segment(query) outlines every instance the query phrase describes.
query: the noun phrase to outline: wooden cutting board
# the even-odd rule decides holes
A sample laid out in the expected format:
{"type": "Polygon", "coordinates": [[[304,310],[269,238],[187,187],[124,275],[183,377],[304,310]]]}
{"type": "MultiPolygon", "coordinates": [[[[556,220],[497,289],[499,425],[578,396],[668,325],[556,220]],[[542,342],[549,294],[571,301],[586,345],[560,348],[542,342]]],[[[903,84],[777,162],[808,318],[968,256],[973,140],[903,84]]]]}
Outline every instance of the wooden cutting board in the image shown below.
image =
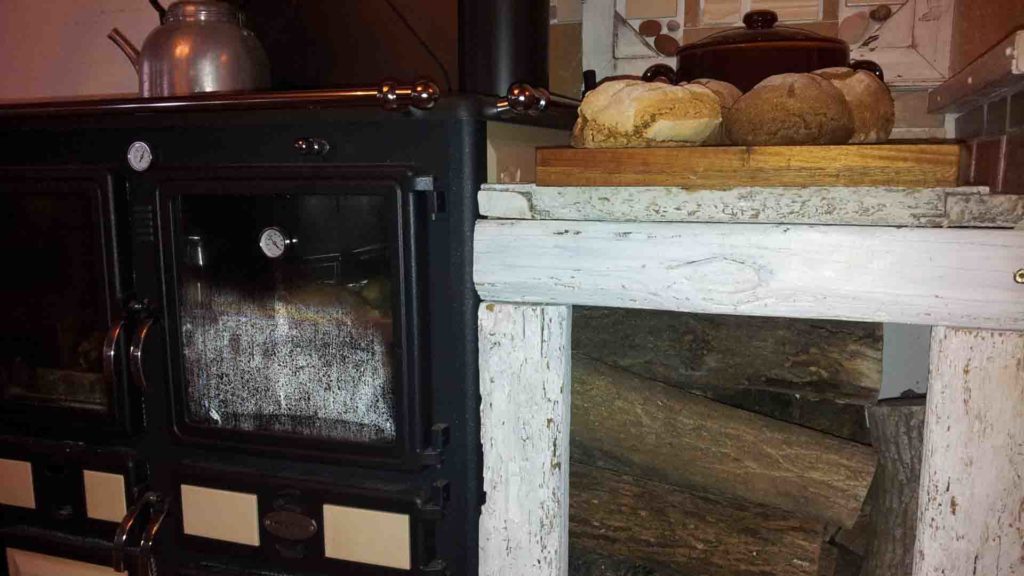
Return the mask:
{"type": "Polygon", "coordinates": [[[746,186],[794,187],[829,186],[875,186],[917,188],[952,187],[961,185],[969,157],[964,145],[956,143],[907,143],[866,145],[644,148],[608,149],[540,148],[537,152],[537,184],[541,186],[673,186],[696,189],[732,188],[746,186]]]}

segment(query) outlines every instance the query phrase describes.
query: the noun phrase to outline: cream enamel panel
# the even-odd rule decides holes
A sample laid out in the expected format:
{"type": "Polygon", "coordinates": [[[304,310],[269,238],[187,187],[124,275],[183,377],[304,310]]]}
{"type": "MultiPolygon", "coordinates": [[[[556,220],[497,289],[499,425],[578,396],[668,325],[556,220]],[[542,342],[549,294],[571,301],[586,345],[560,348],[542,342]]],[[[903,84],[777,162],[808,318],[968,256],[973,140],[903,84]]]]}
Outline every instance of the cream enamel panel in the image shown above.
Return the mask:
{"type": "Polygon", "coordinates": [[[36,508],[31,463],[23,461],[0,459],[0,504],[34,509],[36,508]]]}
{"type": "Polygon", "coordinates": [[[181,485],[181,496],[184,534],[253,546],[260,545],[259,531],[258,504],[257,495],[187,485],[181,485]]]}
{"type": "Polygon", "coordinates": [[[20,550],[11,548],[7,550],[7,563],[10,576],[114,576],[118,574],[108,567],[20,550]]]}
{"type": "Polygon", "coordinates": [[[87,514],[89,518],[120,523],[126,514],[127,508],[125,494],[125,481],[123,475],[88,470],[84,470],[83,474],[87,514]]]}
{"type": "Polygon", "coordinates": [[[410,519],[407,515],[331,505],[323,505],[324,522],[325,556],[336,559],[393,568],[409,570],[412,566],[410,532],[410,519]]]}

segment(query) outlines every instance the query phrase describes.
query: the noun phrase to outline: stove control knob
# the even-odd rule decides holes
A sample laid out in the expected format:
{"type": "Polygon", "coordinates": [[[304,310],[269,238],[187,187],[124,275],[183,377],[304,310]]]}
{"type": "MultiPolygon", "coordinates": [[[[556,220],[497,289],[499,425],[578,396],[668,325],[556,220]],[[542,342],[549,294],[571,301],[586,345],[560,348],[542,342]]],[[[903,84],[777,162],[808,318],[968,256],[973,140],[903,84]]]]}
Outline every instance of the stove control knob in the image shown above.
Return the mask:
{"type": "Polygon", "coordinates": [[[301,155],[308,156],[324,156],[330,149],[330,145],[326,140],[319,138],[299,138],[294,143],[294,147],[301,155]]]}

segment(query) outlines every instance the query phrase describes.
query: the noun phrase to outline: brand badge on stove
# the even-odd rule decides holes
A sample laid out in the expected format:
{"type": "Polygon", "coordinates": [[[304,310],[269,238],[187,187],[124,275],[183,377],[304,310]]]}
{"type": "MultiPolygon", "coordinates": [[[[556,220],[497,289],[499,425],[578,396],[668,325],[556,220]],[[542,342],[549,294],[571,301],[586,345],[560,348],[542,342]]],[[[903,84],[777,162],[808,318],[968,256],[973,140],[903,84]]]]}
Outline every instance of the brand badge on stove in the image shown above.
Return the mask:
{"type": "Polygon", "coordinates": [[[263,519],[262,523],[268,532],[282,539],[297,541],[307,540],[318,534],[318,526],[315,520],[299,513],[287,511],[276,511],[267,514],[263,519]]]}

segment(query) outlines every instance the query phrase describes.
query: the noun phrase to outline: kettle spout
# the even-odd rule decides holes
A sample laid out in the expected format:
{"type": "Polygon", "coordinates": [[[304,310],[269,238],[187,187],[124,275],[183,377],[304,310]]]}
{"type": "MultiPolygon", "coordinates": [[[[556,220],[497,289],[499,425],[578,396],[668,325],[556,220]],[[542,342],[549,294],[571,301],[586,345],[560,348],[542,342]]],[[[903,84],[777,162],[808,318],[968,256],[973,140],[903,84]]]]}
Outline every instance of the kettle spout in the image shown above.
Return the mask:
{"type": "Polygon", "coordinates": [[[122,50],[137,72],[139,71],[139,51],[125,35],[117,28],[113,28],[107,36],[110,40],[122,50]]]}

